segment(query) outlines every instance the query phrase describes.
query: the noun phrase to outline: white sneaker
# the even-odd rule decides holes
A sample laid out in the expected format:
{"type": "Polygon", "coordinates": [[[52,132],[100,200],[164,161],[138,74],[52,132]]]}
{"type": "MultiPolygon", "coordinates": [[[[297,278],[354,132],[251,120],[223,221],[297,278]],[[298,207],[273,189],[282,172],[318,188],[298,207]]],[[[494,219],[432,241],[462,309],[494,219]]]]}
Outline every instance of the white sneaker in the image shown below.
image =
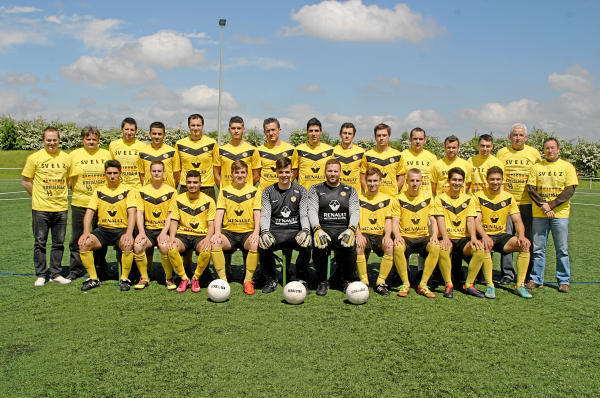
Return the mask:
{"type": "Polygon", "coordinates": [[[60,275],[50,279],[50,282],[53,282],[61,284],[67,284],[71,283],[71,280],[60,275]]]}
{"type": "Polygon", "coordinates": [[[34,285],[34,286],[39,287],[44,286],[46,281],[44,277],[39,277],[35,280],[34,285]]]}

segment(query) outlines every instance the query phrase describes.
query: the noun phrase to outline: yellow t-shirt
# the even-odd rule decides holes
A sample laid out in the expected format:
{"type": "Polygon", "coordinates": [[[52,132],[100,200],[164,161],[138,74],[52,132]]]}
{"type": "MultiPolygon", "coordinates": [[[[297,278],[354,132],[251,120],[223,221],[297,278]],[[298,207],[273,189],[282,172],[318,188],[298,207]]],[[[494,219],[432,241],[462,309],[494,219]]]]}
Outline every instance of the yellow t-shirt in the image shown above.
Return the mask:
{"type": "Polygon", "coordinates": [[[213,168],[218,156],[218,146],[215,140],[203,134],[201,139],[194,141],[189,136],[177,141],[175,145],[175,156],[174,160],[181,170],[180,180],[179,182],[182,186],[186,186],[186,176],[188,171],[193,170],[199,171],[201,178],[201,187],[211,187],[215,186],[213,168]]]}
{"type": "Polygon", "coordinates": [[[146,229],[163,229],[169,212],[171,202],[176,194],[176,190],[165,182],[159,189],[155,189],[151,184],[144,185],[139,191],[137,207],[136,209],[144,212],[145,225],[146,229]]]}
{"type": "Polygon", "coordinates": [[[121,164],[122,168],[121,177],[122,182],[131,187],[137,189],[141,188],[141,184],[139,176],[138,165],[139,151],[143,150],[146,146],[144,142],[137,140],[129,144],[125,143],[123,138],[113,141],[109,144],[109,151],[113,159],[118,160],[121,164]]]}
{"type": "Polygon", "coordinates": [[[98,226],[112,229],[128,227],[128,208],[137,208],[137,196],[135,190],[121,183],[117,188],[110,188],[106,185],[99,186],[93,193],[87,207],[97,213],[98,219],[98,226]]]}
{"type": "Polygon", "coordinates": [[[112,159],[109,151],[105,149],[99,148],[92,153],[88,152],[85,148],[78,148],[70,153],[71,165],[70,177],[72,178],[72,194],[71,205],[79,207],[87,207],[94,191],[98,187],[106,183],[104,166],[105,162],[112,159]]]}
{"type": "MultiPolygon", "coordinates": [[[[427,150],[423,150],[418,154],[411,149],[407,149],[401,152],[402,160],[404,163],[404,167],[406,172],[411,169],[414,168],[421,170],[423,181],[421,188],[431,192],[431,186],[432,168],[437,159],[436,155],[427,150]]],[[[403,191],[407,189],[407,184],[404,184],[403,191]]]]}
{"type": "Polygon", "coordinates": [[[504,164],[493,155],[490,154],[487,158],[484,159],[478,155],[471,157],[468,161],[471,173],[471,184],[469,192],[471,194],[473,194],[484,189],[488,187],[486,178],[487,170],[493,166],[497,166],[504,170],[504,164]]]}
{"type": "Polygon", "coordinates": [[[361,232],[365,234],[378,235],[383,235],[385,231],[385,224],[386,220],[391,218],[392,214],[392,200],[388,195],[378,192],[376,196],[371,196],[359,194],[360,212],[360,222],[359,227],[361,232]]]}
{"type": "Polygon", "coordinates": [[[170,208],[171,220],[178,221],[177,233],[196,236],[206,235],[208,232],[208,225],[209,221],[214,221],[216,210],[215,202],[211,197],[201,192],[198,199],[190,200],[188,191],[178,195],[171,202],[170,208]]]}
{"type": "Polygon", "coordinates": [[[334,158],[339,160],[341,163],[341,172],[340,181],[355,188],[359,194],[362,190],[360,182],[360,164],[365,151],[363,148],[355,144],[353,144],[351,148],[345,149],[340,145],[335,146],[333,150],[334,158]]]}
{"type": "Polygon", "coordinates": [[[253,169],[260,169],[260,158],[257,148],[245,141],[243,141],[240,145],[234,146],[230,143],[227,144],[219,148],[219,154],[214,164],[221,167],[221,189],[231,185],[233,180],[231,170],[232,163],[237,160],[243,160],[248,166],[248,175],[246,180],[246,184],[252,186],[253,184],[253,169]]]}
{"type": "Polygon", "coordinates": [[[531,204],[531,200],[527,192],[526,187],[527,182],[531,169],[534,164],[543,161],[538,150],[526,144],[522,150],[516,150],[509,146],[503,148],[498,151],[497,157],[504,165],[504,188],[516,198],[519,205],[524,204],[531,204]]]}
{"type": "Polygon", "coordinates": [[[368,168],[375,167],[379,169],[383,174],[383,178],[380,187],[380,192],[387,194],[392,197],[396,196],[398,192],[397,176],[406,174],[403,161],[401,159],[401,152],[393,148],[389,147],[386,151],[380,152],[375,148],[366,151],[361,162],[360,174],[365,174],[368,168]]]}
{"type": "Polygon", "coordinates": [[[327,144],[321,142],[315,148],[306,143],[302,144],[296,147],[296,151],[298,159],[298,183],[303,186],[308,190],[314,185],[325,181],[325,164],[333,155],[333,147],[327,144]]]}
{"type": "Polygon", "coordinates": [[[256,187],[246,184],[242,189],[238,189],[231,185],[224,188],[220,191],[217,202],[217,209],[221,209],[225,210],[222,225],[222,229],[227,231],[243,233],[254,231],[254,215],[253,210],[261,210],[261,200],[256,187]]]}
{"type": "Polygon", "coordinates": [[[260,171],[259,189],[261,192],[267,187],[279,181],[275,169],[275,162],[281,157],[289,157],[292,163],[292,169],[298,169],[298,158],[293,146],[291,144],[282,141],[279,146],[272,147],[268,143],[258,147],[258,151],[260,159],[260,165],[261,173],[260,171]]]}
{"type": "Polygon", "coordinates": [[[48,153],[45,149],[41,149],[28,156],[23,170],[22,171],[22,176],[32,179],[33,184],[32,193],[32,209],[37,211],[54,212],[64,211],[68,209],[68,192],[67,181],[71,167],[71,159],[68,154],[60,150],[53,154],[48,153]]]}
{"type": "Polygon", "coordinates": [[[436,216],[444,216],[446,230],[450,239],[459,239],[470,236],[467,226],[467,217],[477,217],[475,203],[473,196],[465,194],[461,192],[458,198],[454,199],[450,197],[447,193],[443,193],[435,197],[433,213],[436,216]]]}
{"type": "Polygon", "coordinates": [[[161,161],[165,167],[165,173],[163,179],[164,182],[173,187],[176,186],[173,173],[180,171],[180,167],[178,163],[175,162],[175,148],[163,143],[161,147],[157,149],[153,148],[150,144],[146,145],[139,153],[138,168],[140,172],[144,174],[144,185],[149,183],[151,179],[150,166],[153,161],[161,161]]]}
{"type": "MultiPolygon", "coordinates": [[[[471,181],[471,168],[467,160],[458,157],[451,161],[445,157],[436,161],[433,165],[431,175],[431,181],[436,183],[436,190],[435,195],[439,195],[444,192],[448,192],[450,185],[448,181],[448,171],[455,167],[461,168],[465,173],[465,185],[471,181]]],[[[463,193],[465,188],[463,187],[463,193]]]]}
{"type": "Polygon", "coordinates": [[[400,192],[394,201],[394,206],[392,210],[392,217],[399,219],[399,229],[402,236],[413,238],[427,237],[430,235],[428,222],[430,217],[433,213],[434,202],[431,193],[425,190],[419,188],[419,194],[414,197],[408,195],[407,191],[400,192]]]}
{"type": "MultiPolygon", "coordinates": [[[[540,163],[534,164],[531,170],[527,184],[535,186],[538,192],[545,201],[549,202],[553,200],[568,186],[578,185],[578,177],[574,166],[570,163],[562,159],[559,159],[554,162],[549,162],[545,160],[540,163]]],[[[556,218],[568,218],[570,214],[570,200],[553,209],[556,218]]],[[[532,207],[533,217],[546,218],[546,216],[540,208],[534,204],[532,207]]]]}
{"type": "Polygon", "coordinates": [[[475,203],[477,212],[481,213],[482,217],[481,223],[486,233],[490,235],[497,235],[505,232],[507,220],[509,216],[520,212],[516,199],[509,193],[503,190],[498,195],[491,195],[487,189],[474,194],[475,203]]]}

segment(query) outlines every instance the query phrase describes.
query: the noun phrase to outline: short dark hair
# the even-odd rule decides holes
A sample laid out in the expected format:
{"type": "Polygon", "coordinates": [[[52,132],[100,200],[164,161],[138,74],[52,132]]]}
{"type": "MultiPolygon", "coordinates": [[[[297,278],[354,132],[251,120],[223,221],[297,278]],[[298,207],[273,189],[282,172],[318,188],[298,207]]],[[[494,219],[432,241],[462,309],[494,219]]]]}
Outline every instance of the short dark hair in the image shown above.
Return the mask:
{"type": "Polygon", "coordinates": [[[59,140],[60,140],[60,134],[57,128],[53,126],[49,125],[45,127],[43,131],[43,138],[45,138],[45,133],[48,131],[56,132],[59,140]]]}
{"type": "Polygon", "coordinates": [[[278,170],[279,170],[292,165],[292,160],[291,162],[290,158],[284,156],[279,158],[278,158],[275,163],[275,169],[278,170]]]}
{"type": "Polygon", "coordinates": [[[464,180],[465,176],[465,172],[462,168],[458,167],[452,167],[448,172],[448,180],[450,180],[454,174],[458,174],[462,176],[464,180]]]}
{"type": "Polygon", "coordinates": [[[193,177],[201,178],[200,172],[197,170],[191,170],[186,173],[186,182],[188,177],[193,177]]]}
{"type": "Polygon", "coordinates": [[[136,130],[137,130],[137,123],[135,119],[131,117],[127,117],[123,119],[121,123],[121,129],[123,128],[125,124],[132,124],[134,125],[136,130]]]}
{"type": "Polygon", "coordinates": [[[329,158],[331,159],[328,159],[325,165],[325,168],[327,168],[327,166],[331,164],[335,164],[341,167],[341,162],[337,159],[333,158],[329,158]]]}
{"type": "Polygon", "coordinates": [[[556,142],[557,147],[560,149],[560,145],[558,141],[555,137],[548,137],[543,140],[543,144],[542,147],[544,147],[547,142],[552,141],[556,142]]]}
{"type": "Polygon", "coordinates": [[[90,135],[94,135],[98,138],[100,138],[100,132],[98,128],[93,126],[86,126],[82,129],[81,133],[81,137],[84,138],[90,135]]]}
{"type": "Polygon", "coordinates": [[[149,169],[151,170],[153,165],[157,165],[160,164],[163,168],[164,171],[165,167],[165,166],[163,162],[159,160],[155,160],[151,162],[149,169]]]}
{"type": "Polygon", "coordinates": [[[163,133],[166,133],[166,129],[164,123],[163,123],[159,121],[155,121],[150,124],[149,131],[153,128],[159,128],[163,130],[163,133]]]}
{"type": "Polygon", "coordinates": [[[263,130],[265,129],[267,124],[276,123],[277,127],[280,128],[280,123],[277,118],[271,117],[264,119],[263,124],[263,130]]]}
{"type": "Polygon", "coordinates": [[[410,132],[409,138],[412,138],[414,132],[422,132],[424,133],[424,137],[426,137],[426,133],[425,130],[419,127],[414,127],[410,132]]]}
{"type": "Polygon", "coordinates": [[[111,160],[107,160],[104,165],[104,167],[105,173],[109,167],[112,167],[117,168],[120,173],[122,169],[121,164],[118,160],[112,159],[111,160]]]}
{"type": "Polygon", "coordinates": [[[459,138],[454,135],[449,135],[451,136],[446,137],[444,141],[444,147],[448,142],[452,143],[453,142],[457,142],[460,147],[460,142],[459,138]]]}
{"type": "Polygon", "coordinates": [[[307,131],[310,127],[311,126],[318,126],[321,131],[322,131],[322,125],[320,121],[316,118],[314,117],[309,120],[308,119],[307,126],[307,131]]]}
{"type": "Polygon", "coordinates": [[[340,135],[344,128],[350,128],[353,130],[353,134],[355,137],[356,133],[356,129],[353,123],[349,122],[346,122],[342,124],[340,128],[340,135]]]}
{"type": "Polygon", "coordinates": [[[391,127],[388,125],[384,123],[378,123],[374,128],[374,135],[376,135],[377,131],[381,130],[385,130],[387,131],[389,136],[391,136],[391,127]]]}
{"type": "Polygon", "coordinates": [[[248,172],[249,169],[247,163],[244,161],[240,159],[239,160],[235,160],[231,165],[231,173],[233,174],[236,170],[244,168],[242,169],[244,169],[248,172]]]}
{"type": "Polygon", "coordinates": [[[190,124],[190,123],[192,119],[201,119],[203,126],[204,124],[204,119],[202,115],[196,113],[191,115],[190,115],[187,120],[188,120],[188,128],[190,124]]]}
{"type": "Polygon", "coordinates": [[[493,166],[488,169],[486,174],[486,178],[490,176],[492,174],[499,174],[503,176],[504,176],[503,169],[498,166],[493,166]]]}
{"type": "Polygon", "coordinates": [[[365,174],[367,178],[368,177],[373,175],[377,175],[381,178],[379,179],[383,179],[383,174],[379,168],[375,167],[371,167],[367,169],[365,174]]]}
{"type": "Polygon", "coordinates": [[[489,134],[483,134],[479,136],[478,143],[480,143],[482,141],[488,141],[493,143],[493,137],[489,134]]]}
{"type": "Polygon", "coordinates": [[[243,127],[244,126],[244,122],[242,118],[239,116],[234,116],[230,118],[229,122],[229,126],[230,128],[233,123],[241,123],[243,127]]]}

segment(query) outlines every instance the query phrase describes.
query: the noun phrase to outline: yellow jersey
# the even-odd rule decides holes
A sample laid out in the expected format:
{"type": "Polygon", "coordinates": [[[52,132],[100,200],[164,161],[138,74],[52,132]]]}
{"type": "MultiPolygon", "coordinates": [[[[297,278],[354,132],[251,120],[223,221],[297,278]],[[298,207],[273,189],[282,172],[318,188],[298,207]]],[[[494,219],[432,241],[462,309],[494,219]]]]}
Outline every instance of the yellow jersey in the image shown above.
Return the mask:
{"type": "Polygon", "coordinates": [[[494,166],[497,166],[504,170],[504,164],[493,155],[490,155],[485,159],[478,155],[471,157],[468,161],[471,174],[471,185],[469,191],[471,195],[488,187],[486,176],[488,169],[494,166]]]}
{"type": "Polygon", "coordinates": [[[449,239],[459,239],[470,236],[467,226],[467,217],[477,217],[474,197],[461,192],[457,199],[453,199],[446,193],[442,193],[435,198],[434,204],[433,215],[438,216],[443,216],[445,221],[445,226],[449,239]]]}
{"type": "Polygon", "coordinates": [[[531,199],[526,189],[526,185],[531,169],[534,164],[543,161],[538,150],[526,144],[522,150],[516,150],[509,146],[503,148],[498,151],[497,157],[504,165],[504,186],[505,190],[513,195],[517,200],[519,205],[524,204],[531,204],[531,199]]]}
{"type": "Polygon", "coordinates": [[[298,156],[291,144],[282,141],[279,146],[271,146],[267,143],[258,147],[258,151],[260,159],[260,172],[259,189],[261,192],[267,187],[279,181],[275,169],[275,162],[281,157],[289,157],[292,163],[292,169],[298,169],[298,156]]]}
{"type": "Polygon", "coordinates": [[[431,193],[420,188],[418,195],[414,197],[408,195],[407,191],[400,192],[394,200],[394,206],[392,210],[392,217],[399,219],[399,230],[401,235],[410,238],[418,238],[430,236],[429,229],[429,217],[433,214],[434,202],[431,193]]]}
{"type": "MultiPolygon", "coordinates": [[[[578,185],[578,177],[574,166],[570,163],[562,159],[558,159],[552,163],[544,160],[540,163],[534,164],[531,170],[528,180],[527,185],[531,185],[536,187],[538,192],[545,201],[549,202],[553,200],[568,186],[578,185]]],[[[570,199],[553,209],[556,218],[568,218],[570,214],[570,199]]],[[[546,218],[544,213],[537,205],[532,205],[532,211],[533,217],[546,218]]]]}
{"type": "Polygon", "coordinates": [[[139,172],[144,174],[144,185],[149,183],[151,179],[150,166],[153,161],[161,161],[165,167],[165,173],[163,179],[164,182],[173,187],[177,186],[172,173],[180,171],[180,166],[175,161],[175,148],[163,143],[161,147],[157,149],[153,148],[151,144],[146,145],[143,149],[139,151],[139,155],[138,166],[139,172]]]}
{"type": "Polygon", "coordinates": [[[87,207],[94,191],[98,187],[106,183],[104,166],[105,162],[112,159],[109,151],[102,148],[98,148],[91,153],[84,148],[77,148],[69,154],[71,161],[71,167],[70,176],[72,180],[71,188],[72,192],[71,205],[79,207],[87,207]]]}
{"type": "Polygon", "coordinates": [[[436,184],[436,190],[435,195],[440,195],[441,193],[448,192],[450,185],[448,181],[448,171],[453,168],[458,167],[462,169],[465,173],[465,184],[463,187],[463,192],[465,192],[465,185],[471,182],[471,168],[467,160],[458,157],[451,161],[445,157],[436,161],[433,165],[431,173],[431,181],[436,184]]]}
{"type": "Polygon", "coordinates": [[[218,146],[215,140],[204,134],[199,140],[192,140],[189,136],[177,141],[175,145],[175,154],[174,161],[179,167],[181,171],[179,183],[185,187],[186,181],[187,172],[191,170],[197,170],[200,174],[201,187],[212,187],[215,185],[213,168],[218,156],[218,146]]]}
{"type": "Polygon", "coordinates": [[[242,233],[254,231],[254,210],[261,210],[261,200],[256,187],[246,184],[243,188],[239,189],[232,185],[222,188],[219,194],[217,202],[217,209],[222,209],[225,211],[223,216],[222,229],[228,231],[242,233]]]}
{"type": "Polygon", "coordinates": [[[505,232],[507,220],[510,215],[516,214],[520,213],[516,199],[509,193],[503,190],[499,193],[495,195],[491,195],[487,189],[474,194],[476,209],[482,215],[481,224],[486,233],[492,235],[497,235],[505,232]]]}
{"type": "Polygon", "coordinates": [[[230,143],[227,144],[219,148],[219,154],[215,162],[215,166],[221,167],[220,173],[221,175],[221,189],[231,185],[233,180],[231,170],[232,163],[237,160],[242,160],[248,165],[248,175],[246,180],[246,184],[252,186],[253,185],[253,169],[260,169],[260,158],[257,148],[243,140],[240,145],[234,146],[230,143]]]}
{"type": "Polygon", "coordinates": [[[296,151],[298,159],[298,183],[303,186],[308,190],[314,185],[325,181],[325,164],[333,155],[333,147],[327,144],[321,142],[318,146],[313,147],[307,143],[302,144],[296,147],[296,151]]]}
{"type": "Polygon", "coordinates": [[[139,152],[145,148],[146,144],[140,140],[135,140],[131,143],[125,143],[123,138],[113,141],[109,145],[109,149],[112,159],[117,160],[121,163],[122,168],[121,175],[121,181],[125,184],[133,188],[137,189],[141,188],[138,166],[139,152]]]}
{"type": "Polygon", "coordinates": [[[397,176],[407,174],[401,157],[401,152],[391,147],[389,147],[386,151],[380,152],[375,148],[366,151],[361,162],[360,173],[364,175],[369,167],[376,167],[383,173],[383,178],[380,187],[380,192],[384,193],[392,197],[396,196],[398,192],[397,176]]]}
{"type": "Polygon", "coordinates": [[[97,213],[98,221],[98,226],[111,229],[124,228],[128,228],[128,208],[137,208],[137,196],[134,190],[124,184],[119,184],[118,188],[110,188],[106,185],[99,186],[93,193],[87,207],[97,213]]]}
{"type": "Polygon", "coordinates": [[[378,192],[375,196],[371,196],[359,194],[360,214],[360,221],[359,228],[362,233],[373,235],[383,235],[385,232],[385,224],[386,220],[391,218],[392,214],[392,200],[388,195],[378,192]]]}
{"type": "Polygon", "coordinates": [[[215,202],[211,197],[201,192],[198,199],[190,200],[188,191],[178,195],[171,201],[170,210],[171,220],[178,221],[177,233],[188,235],[199,236],[207,235],[208,231],[208,225],[209,221],[214,221],[216,210],[215,202]]]}
{"type": "Polygon", "coordinates": [[[354,187],[359,194],[362,190],[360,182],[360,165],[365,151],[363,148],[355,144],[350,148],[345,149],[340,145],[335,146],[333,150],[334,158],[339,160],[341,163],[341,170],[340,181],[345,184],[354,187]]]}
{"type": "MultiPolygon", "coordinates": [[[[436,155],[425,149],[418,153],[415,152],[411,149],[407,149],[401,152],[402,159],[406,173],[407,171],[413,168],[419,169],[422,174],[422,178],[423,182],[421,186],[420,190],[424,189],[431,193],[432,168],[437,159],[436,155]]],[[[407,184],[404,184],[403,191],[407,190],[407,184]]]]}
{"type": "Polygon", "coordinates": [[[32,191],[32,210],[48,212],[56,212],[68,210],[68,192],[67,181],[70,173],[71,165],[71,159],[68,154],[60,150],[53,154],[48,153],[44,147],[28,156],[24,167],[21,174],[25,177],[32,179],[33,184],[32,191]]]}
{"type": "Polygon", "coordinates": [[[163,184],[159,189],[155,189],[151,184],[145,184],[139,191],[137,209],[144,212],[145,226],[146,229],[163,229],[169,212],[171,202],[176,194],[176,190],[168,184],[163,184]]]}

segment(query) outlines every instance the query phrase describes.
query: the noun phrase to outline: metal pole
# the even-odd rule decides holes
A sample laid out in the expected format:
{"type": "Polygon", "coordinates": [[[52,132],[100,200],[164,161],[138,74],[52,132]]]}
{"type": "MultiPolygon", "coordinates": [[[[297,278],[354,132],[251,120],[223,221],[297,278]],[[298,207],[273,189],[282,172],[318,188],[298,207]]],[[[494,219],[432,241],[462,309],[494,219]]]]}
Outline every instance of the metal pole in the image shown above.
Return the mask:
{"type": "Polygon", "coordinates": [[[218,145],[222,144],[221,143],[221,126],[222,92],[222,67],[223,59],[222,55],[223,51],[223,30],[226,24],[226,19],[219,19],[220,33],[220,49],[219,53],[220,57],[219,70],[219,82],[218,105],[218,145]]]}

